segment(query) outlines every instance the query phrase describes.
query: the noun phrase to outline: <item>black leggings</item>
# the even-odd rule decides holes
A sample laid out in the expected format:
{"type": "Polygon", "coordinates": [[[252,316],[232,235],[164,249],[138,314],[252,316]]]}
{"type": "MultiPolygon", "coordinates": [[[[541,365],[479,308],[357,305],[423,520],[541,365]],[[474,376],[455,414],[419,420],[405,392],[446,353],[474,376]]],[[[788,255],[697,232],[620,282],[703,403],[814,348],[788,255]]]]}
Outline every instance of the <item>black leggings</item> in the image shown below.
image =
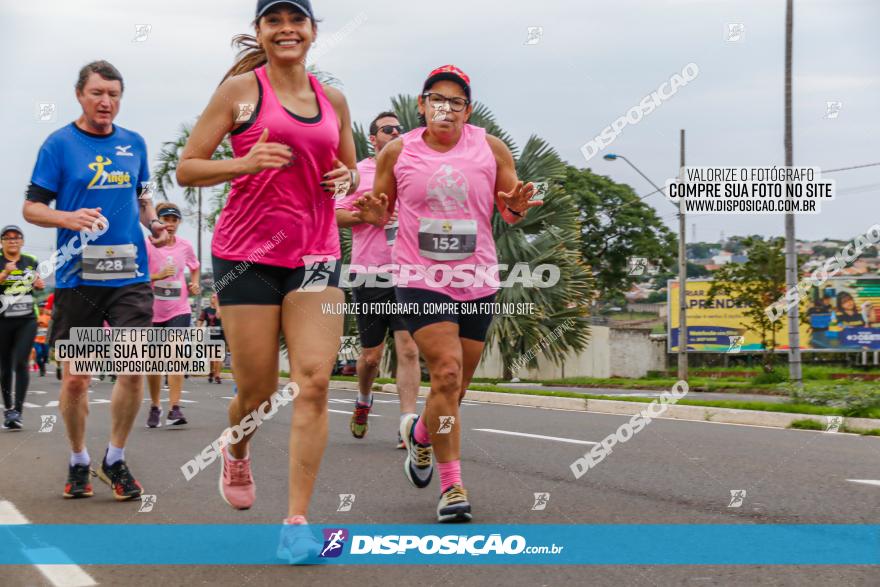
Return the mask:
{"type": "Polygon", "coordinates": [[[14,409],[21,413],[29,383],[29,357],[36,334],[37,324],[35,317],[25,317],[21,318],[0,318],[0,388],[2,392],[5,409],[14,409]],[[12,388],[13,371],[15,375],[15,392],[13,405],[12,388]]]}

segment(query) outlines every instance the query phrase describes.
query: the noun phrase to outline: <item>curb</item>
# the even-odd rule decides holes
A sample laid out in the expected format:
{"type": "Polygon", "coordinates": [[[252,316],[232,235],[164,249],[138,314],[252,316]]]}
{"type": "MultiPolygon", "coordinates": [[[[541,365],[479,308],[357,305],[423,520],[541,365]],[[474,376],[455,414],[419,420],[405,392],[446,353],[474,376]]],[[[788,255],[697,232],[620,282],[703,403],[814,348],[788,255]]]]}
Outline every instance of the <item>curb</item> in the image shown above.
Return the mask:
{"type": "MultiPolygon", "coordinates": [[[[519,394],[468,390],[466,399],[474,401],[495,404],[556,409],[620,415],[635,415],[648,407],[648,403],[519,394]]],[[[667,405],[667,409],[659,419],[667,419],[735,424],[782,428],[788,428],[794,421],[808,419],[827,426],[831,417],[809,414],[758,411],[711,407],[676,405],[667,405]]],[[[865,418],[844,418],[841,425],[853,430],[864,431],[880,428],[880,420],[865,418]]],[[[331,387],[356,390],[358,385],[354,382],[331,380],[331,387]]],[[[374,390],[396,394],[396,384],[374,384],[374,390]]],[[[419,397],[426,397],[430,388],[420,386],[419,397]]]]}

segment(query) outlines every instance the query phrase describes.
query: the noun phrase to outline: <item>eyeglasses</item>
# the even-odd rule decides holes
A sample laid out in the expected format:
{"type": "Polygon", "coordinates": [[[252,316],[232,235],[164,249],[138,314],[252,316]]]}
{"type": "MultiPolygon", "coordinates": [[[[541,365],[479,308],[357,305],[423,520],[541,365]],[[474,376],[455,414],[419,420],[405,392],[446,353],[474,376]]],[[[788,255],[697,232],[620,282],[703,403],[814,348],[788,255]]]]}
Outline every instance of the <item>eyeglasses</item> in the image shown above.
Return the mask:
{"type": "Polygon", "coordinates": [[[0,240],[14,242],[19,241],[23,241],[23,237],[19,236],[15,237],[4,237],[0,238],[0,240]]]}
{"type": "Polygon", "coordinates": [[[466,99],[458,97],[448,97],[438,93],[429,92],[431,93],[425,93],[421,95],[433,104],[448,103],[453,112],[461,112],[467,107],[470,101],[466,99]]]}
{"type": "Polygon", "coordinates": [[[403,133],[403,129],[402,125],[385,125],[377,129],[386,134],[391,135],[396,129],[399,134],[403,133]]]}

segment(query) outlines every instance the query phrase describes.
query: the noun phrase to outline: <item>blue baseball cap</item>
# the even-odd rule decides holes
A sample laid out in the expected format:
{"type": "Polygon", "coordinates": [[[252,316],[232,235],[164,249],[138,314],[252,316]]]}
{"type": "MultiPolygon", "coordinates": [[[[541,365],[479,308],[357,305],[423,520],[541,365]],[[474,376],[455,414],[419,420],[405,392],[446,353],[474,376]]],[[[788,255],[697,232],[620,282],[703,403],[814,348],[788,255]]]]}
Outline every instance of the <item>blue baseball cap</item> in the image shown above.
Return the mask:
{"type": "Polygon", "coordinates": [[[278,5],[287,4],[307,15],[312,21],[315,21],[311,5],[310,0],[298,0],[294,1],[288,0],[258,0],[256,12],[256,21],[272,8],[278,5]]]}

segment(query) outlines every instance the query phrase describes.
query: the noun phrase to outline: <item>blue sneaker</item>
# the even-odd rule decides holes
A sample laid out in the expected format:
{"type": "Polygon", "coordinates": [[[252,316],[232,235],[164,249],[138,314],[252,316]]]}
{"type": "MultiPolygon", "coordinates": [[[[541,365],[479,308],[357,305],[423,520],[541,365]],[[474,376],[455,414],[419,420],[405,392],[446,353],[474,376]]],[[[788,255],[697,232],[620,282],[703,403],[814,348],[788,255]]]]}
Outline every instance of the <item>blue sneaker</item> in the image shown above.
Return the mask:
{"type": "Polygon", "coordinates": [[[285,519],[280,535],[279,543],[275,556],[289,564],[299,565],[318,564],[325,562],[320,556],[323,546],[323,541],[316,535],[317,531],[306,523],[289,523],[285,519]]]}

